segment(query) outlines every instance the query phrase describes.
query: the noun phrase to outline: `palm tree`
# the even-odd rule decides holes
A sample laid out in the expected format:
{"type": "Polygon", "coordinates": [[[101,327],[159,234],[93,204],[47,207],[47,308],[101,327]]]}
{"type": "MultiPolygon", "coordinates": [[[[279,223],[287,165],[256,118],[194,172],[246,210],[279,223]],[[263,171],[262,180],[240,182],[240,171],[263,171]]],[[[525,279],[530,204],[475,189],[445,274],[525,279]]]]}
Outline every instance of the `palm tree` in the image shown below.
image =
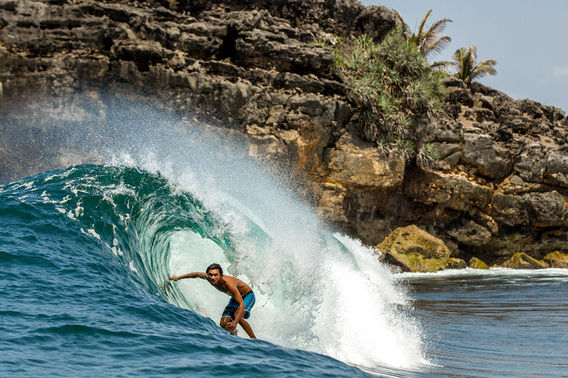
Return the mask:
{"type": "Polygon", "coordinates": [[[409,43],[414,44],[419,50],[422,56],[426,57],[433,52],[439,52],[451,42],[451,38],[448,36],[440,36],[448,23],[454,21],[446,18],[438,21],[425,31],[425,26],[428,19],[432,12],[430,9],[423,18],[416,33],[411,32],[408,25],[404,21],[399,12],[395,11],[398,20],[401,27],[401,31],[409,43]]]}
{"type": "Polygon", "coordinates": [[[477,48],[473,45],[467,48],[461,48],[456,51],[453,56],[454,62],[440,62],[439,65],[447,65],[455,67],[457,71],[456,76],[465,82],[468,87],[472,80],[488,75],[495,75],[497,72],[494,67],[497,63],[495,60],[491,59],[484,60],[476,64],[477,56],[477,48]]]}

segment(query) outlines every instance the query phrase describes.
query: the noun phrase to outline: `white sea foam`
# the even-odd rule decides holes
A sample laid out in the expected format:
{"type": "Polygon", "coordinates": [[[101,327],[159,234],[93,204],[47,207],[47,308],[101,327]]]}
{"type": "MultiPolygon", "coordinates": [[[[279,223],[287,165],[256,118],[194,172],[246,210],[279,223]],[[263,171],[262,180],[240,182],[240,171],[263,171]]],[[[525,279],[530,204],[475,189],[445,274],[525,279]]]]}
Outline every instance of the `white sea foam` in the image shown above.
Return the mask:
{"type": "Polygon", "coordinates": [[[135,266],[134,267],[134,262],[132,261],[130,261],[128,267],[129,265],[129,269],[134,272],[137,273],[139,273],[135,266]]]}
{"type": "Polygon", "coordinates": [[[100,236],[94,229],[90,228],[86,230],[81,229],[82,232],[87,235],[95,238],[99,240],[102,240],[100,236]]]}
{"type": "Polygon", "coordinates": [[[543,269],[517,269],[503,268],[475,269],[467,268],[465,269],[448,269],[433,273],[402,273],[398,275],[400,279],[420,279],[429,278],[452,277],[460,277],[501,276],[522,277],[555,276],[561,276],[568,275],[568,269],[555,268],[543,269]]]}

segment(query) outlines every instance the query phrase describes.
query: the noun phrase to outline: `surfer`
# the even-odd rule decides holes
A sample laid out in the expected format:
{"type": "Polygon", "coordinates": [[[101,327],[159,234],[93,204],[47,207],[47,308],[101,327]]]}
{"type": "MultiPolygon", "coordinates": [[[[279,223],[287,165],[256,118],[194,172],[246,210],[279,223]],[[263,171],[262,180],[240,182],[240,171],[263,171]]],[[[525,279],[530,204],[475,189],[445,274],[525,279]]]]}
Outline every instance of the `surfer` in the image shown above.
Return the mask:
{"type": "Polygon", "coordinates": [[[245,319],[249,318],[251,310],[255,303],[255,295],[251,288],[245,283],[239,279],[231,276],[223,275],[223,270],[219,264],[214,263],[207,268],[205,273],[199,272],[188,273],[180,276],[171,275],[170,280],[175,281],[186,278],[198,278],[205,279],[218,290],[231,296],[228,304],[224,310],[219,325],[233,335],[236,335],[236,330],[237,324],[240,324],[250,338],[256,338],[249,323],[245,319]]]}

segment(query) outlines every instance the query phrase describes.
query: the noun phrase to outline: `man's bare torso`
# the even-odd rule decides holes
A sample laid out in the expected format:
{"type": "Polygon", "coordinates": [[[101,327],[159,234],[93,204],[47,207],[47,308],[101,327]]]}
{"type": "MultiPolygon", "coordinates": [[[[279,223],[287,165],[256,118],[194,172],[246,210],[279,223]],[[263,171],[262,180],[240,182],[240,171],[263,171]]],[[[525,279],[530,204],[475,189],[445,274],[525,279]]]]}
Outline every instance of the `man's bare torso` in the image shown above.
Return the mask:
{"type": "Polygon", "coordinates": [[[232,296],[232,294],[229,289],[227,285],[229,283],[233,283],[237,288],[242,298],[253,290],[248,285],[239,279],[234,277],[223,275],[218,285],[214,285],[212,284],[215,288],[222,292],[232,296]]]}

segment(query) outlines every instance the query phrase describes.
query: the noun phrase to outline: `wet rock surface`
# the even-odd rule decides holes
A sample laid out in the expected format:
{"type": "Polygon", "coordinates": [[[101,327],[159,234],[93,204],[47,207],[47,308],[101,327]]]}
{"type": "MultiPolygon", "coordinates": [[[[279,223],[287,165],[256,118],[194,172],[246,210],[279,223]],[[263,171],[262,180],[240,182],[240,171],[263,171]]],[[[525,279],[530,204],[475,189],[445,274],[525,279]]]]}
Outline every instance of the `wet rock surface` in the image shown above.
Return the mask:
{"type": "Polygon", "coordinates": [[[502,264],[503,267],[515,269],[539,269],[546,268],[547,264],[537,260],[526,254],[522,252],[518,252],[509,259],[502,264]]]}
{"type": "Polygon", "coordinates": [[[448,92],[446,114],[422,124],[426,142],[437,148],[439,158],[427,165],[398,151],[385,151],[374,144],[361,141],[361,105],[351,96],[343,79],[333,72],[331,51],[317,41],[333,41],[366,31],[379,40],[394,24],[394,12],[384,7],[364,7],[357,1],[180,1],[171,10],[169,1],[35,1],[11,0],[0,3],[0,178],[3,182],[37,172],[93,159],[57,149],[65,128],[104,121],[114,99],[128,99],[156,106],[186,119],[200,119],[246,136],[250,155],[285,166],[290,176],[299,183],[300,191],[334,227],[355,236],[372,246],[381,242],[397,228],[415,224],[445,242],[452,258],[470,262],[472,257],[479,257],[489,264],[502,264],[519,251],[539,260],[553,251],[568,253],[568,119],[562,110],[527,100],[515,100],[498,91],[474,82],[469,88],[456,78],[445,79],[448,92]]]}
{"type": "Polygon", "coordinates": [[[465,268],[465,261],[462,266],[459,260],[451,257],[451,252],[441,239],[439,239],[413,225],[397,228],[380,243],[376,248],[393,259],[406,268],[405,270],[416,272],[435,272],[442,269],[449,268],[465,268]]]}
{"type": "Polygon", "coordinates": [[[561,253],[561,252],[556,251],[547,255],[543,258],[543,262],[544,262],[551,268],[560,268],[567,269],[568,267],[568,254],[561,253]]]}

